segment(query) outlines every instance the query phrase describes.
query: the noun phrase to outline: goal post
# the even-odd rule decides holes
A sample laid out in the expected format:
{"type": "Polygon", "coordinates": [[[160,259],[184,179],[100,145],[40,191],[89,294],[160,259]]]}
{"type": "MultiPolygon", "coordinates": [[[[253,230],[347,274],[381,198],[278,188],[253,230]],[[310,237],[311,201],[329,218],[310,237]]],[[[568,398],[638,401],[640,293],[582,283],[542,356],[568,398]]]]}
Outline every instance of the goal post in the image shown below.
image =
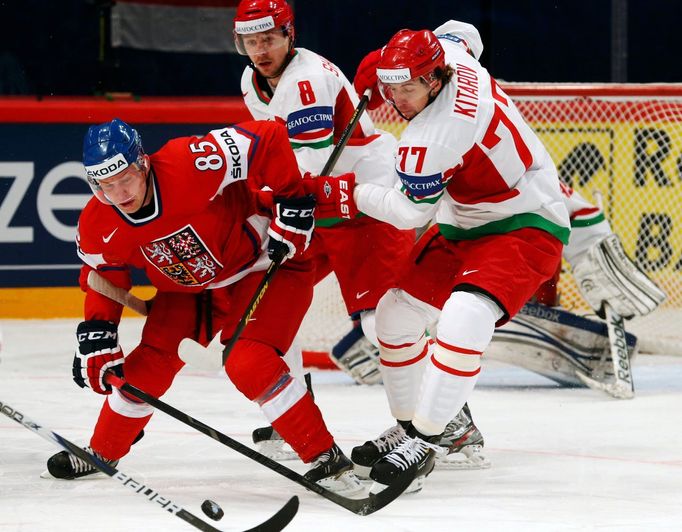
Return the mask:
{"type": "MultiPolygon", "coordinates": [[[[667,294],[667,299],[661,307],[648,316],[627,321],[627,329],[640,337],[640,349],[644,352],[682,354],[682,256],[682,84],[564,84],[500,83],[503,89],[515,102],[521,113],[540,138],[556,164],[561,180],[583,194],[588,200],[595,201],[595,191],[602,194],[605,213],[627,252],[645,272],[652,277],[667,294]]],[[[331,276],[316,288],[314,303],[302,326],[300,338],[306,351],[328,351],[350,327],[335,279],[331,276]]],[[[561,304],[565,308],[583,315],[591,310],[579,293],[568,267],[565,263],[560,283],[561,304]]],[[[376,126],[399,137],[407,123],[387,104],[370,113],[376,126]]]]}

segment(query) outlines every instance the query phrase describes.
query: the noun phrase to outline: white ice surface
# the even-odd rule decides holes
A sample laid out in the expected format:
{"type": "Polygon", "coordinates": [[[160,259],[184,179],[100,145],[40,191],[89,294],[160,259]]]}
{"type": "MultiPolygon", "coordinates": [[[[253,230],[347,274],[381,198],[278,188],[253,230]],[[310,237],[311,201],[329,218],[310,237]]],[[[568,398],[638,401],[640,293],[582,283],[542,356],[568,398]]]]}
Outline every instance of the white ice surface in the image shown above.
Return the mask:
{"type": "MultiPolygon", "coordinates": [[[[158,411],[146,429],[146,435],[118,467],[206,520],[199,507],[206,497],[219,502],[227,515],[216,526],[223,530],[245,530],[268,518],[294,493],[301,499],[300,511],[287,531],[381,531],[586,530],[641,531],[682,530],[682,358],[643,355],[635,363],[636,400],[618,401],[589,390],[560,389],[548,381],[517,368],[487,362],[470,403],[477,424],[483,433],[492,468],[484,471],[434,471],[421,494],[405,496],[372,516],[357,517],[158,411]]],[[[74,481],[41,480],[46,459],[59,449],[6,417],[0,415],[0,531],[157,531],[193,530],[185,522],[164,512],[105,476],[74,481]]],[[[70,378],[76,320],[26,321],[0,321],[5,336],[0,365],[0,400],[76,443],[87,444],[103,398],[76,386],[70,378]]],[[[338,443],[349,453],[353,446],[381,432],[391,424],[382,387],[357,387],[338,372],[318,372],[313,375],[317,400],[338,443]]],[[[264,424],[258,409],[239,394],[224,376],[202,374],[185,368],[163,400],[249,445],[251,429],[264,424]]],[[[139,337],[140,320],[127,320],[121,327],[124,347],[129,350],[139,337]]],[[[302,473],[306,468],[302,463],[286,462],[302,473]]]]}

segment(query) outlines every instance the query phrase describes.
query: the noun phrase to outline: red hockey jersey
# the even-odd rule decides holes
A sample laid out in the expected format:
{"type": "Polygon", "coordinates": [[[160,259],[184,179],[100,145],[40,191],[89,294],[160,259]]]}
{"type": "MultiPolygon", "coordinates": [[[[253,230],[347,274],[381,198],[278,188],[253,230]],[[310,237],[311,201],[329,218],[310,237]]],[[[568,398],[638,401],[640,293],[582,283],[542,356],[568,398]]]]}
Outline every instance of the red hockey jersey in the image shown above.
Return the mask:
{"type": "MultiPolygon", "coordinates": [[[[195,291],[227,285],[246,275],[254,266],[261,254],[270,220],[268,212],[259,212],[255,191],[268,186],[275,196],[293,197],[304,195],[301,176],[284,127],[272,122],[248,122],[212,131],[204,137],[186,137],[173,139],[151,156],[150,185],[154,192],[152,203],[132,217],[92,197],[79,218],[77,239],[78,253],[85,264],[81,273],[81,286],[86,289],[85,280],[90,269],[95,269],[118,285],[130,288],[128,267],[143,268],[154,287],[166,291],[195,291]]],[[[84,319],[120,319],[121,306],[88,291],[84,319]]]]}

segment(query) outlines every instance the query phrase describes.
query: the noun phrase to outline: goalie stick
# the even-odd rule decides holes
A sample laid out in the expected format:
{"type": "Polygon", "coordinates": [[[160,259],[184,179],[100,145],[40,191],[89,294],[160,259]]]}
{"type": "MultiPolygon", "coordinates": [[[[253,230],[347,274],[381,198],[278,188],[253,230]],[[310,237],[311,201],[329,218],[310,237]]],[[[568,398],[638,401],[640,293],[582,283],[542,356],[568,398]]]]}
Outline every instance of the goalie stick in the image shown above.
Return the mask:
{"type": "MultiPolygon", "coordinates": [[[[578,373],[578,377],[590,388],[601,390],[615,398],[622,399],[633,399],[635,394],[632,368],[626,343],[626,333],[624,325],[624,319],[612,308],[608,302],[604,301],[603,306],[608,330],[608,334],[615,381],[608,384],[596,381],[585,375],[578,373]]],[[[603,212],[603,197],[601,191],[595,190],[593,194],[596,204],[603,212]]],[[[606,260],[614,260],[607,253],[606,260]]]]}
{"type": "Polygon", "coordinates": [[[254,450],[213,428],[193,418],[187,414],[131,385],[109,371],[105,375],[106,382],[122,391],[139,399],[159,410],[245,456],[334,503],[358,515],[366,516],[373,513],[387,505],[397,498],[413,481],[417,472],[417,463],[398,476],[385,490],[375,494],[371,492],[366,498],[354,499],[342,496],[309,480],[302,475],[254,450]]]}
{"type": "MultiPolygon", "coordinates": [[[[57,444],[69,452],[107,475],[135,493],[143,497],[160,509],[181,519],[199,530],[210,532],[220,532],[220,529],[214,527],[183,508],[157,491],[74,444],[70,441],[44,426],[33,421],[21,412],[4,402],[0,400],[0,410],[4,415],[47,440],[57,444]]],[[[283,530],[291,521],[298,511],[298,496],[293,496],[279,511],[266,521],[244,532],[274,532],[283,530]]]]}

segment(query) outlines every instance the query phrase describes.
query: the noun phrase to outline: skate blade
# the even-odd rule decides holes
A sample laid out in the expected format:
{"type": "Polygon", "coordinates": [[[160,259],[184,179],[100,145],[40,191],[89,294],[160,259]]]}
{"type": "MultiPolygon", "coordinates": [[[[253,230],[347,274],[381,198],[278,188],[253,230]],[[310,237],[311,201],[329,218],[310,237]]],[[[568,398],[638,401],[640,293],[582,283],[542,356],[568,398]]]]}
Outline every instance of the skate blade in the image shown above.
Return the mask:
{"type": "Polygon", "coordinates": [[[360,495],[365,496],[366,491],[365,487],[355,475],[352,470],[348,470],[335,477],[327,478],[319,480],[317,484],[344,497],[352,498],[360,495]]]}
{"type": "Polygon", "coordinates": [[[439,453],[436,457],[435,464],[438,469],[453,470],[477,470],[490,468],[492,464],[481,452],[483,448],[481,445],[473,445],[464,447],[457,452],[447,454],[439,453]]]}
{"type": "Polygon", "coordinates": [[[260,442],[256,445],[258,451],[262,454],[273,460],[282,461],[297,460],[299,457],[290,446],[281,440],[272,440],[260,442]]]}
{"type": "Polygon", "coordinates": [[[492,463],[485,457],[480,455],[471,457],[458,453],[445,456],[436,460],[436,468],[440,470],[479,470],[491,468],[492,463]]]}

